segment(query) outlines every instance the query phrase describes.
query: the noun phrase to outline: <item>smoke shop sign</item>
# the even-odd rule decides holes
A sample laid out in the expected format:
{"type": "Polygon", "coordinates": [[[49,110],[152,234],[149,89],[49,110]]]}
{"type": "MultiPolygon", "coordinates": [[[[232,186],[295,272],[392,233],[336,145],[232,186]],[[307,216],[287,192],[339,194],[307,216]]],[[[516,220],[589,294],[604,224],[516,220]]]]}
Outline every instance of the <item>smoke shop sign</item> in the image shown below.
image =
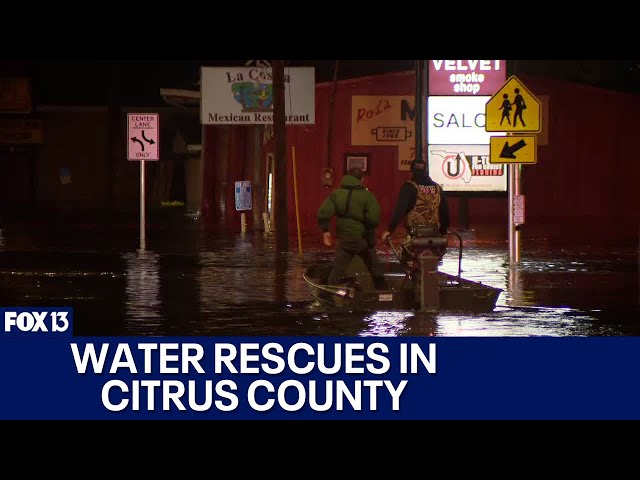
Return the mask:
{"type": "Polygon", "coordinates": [[[448,96],[467,95],[482,96],[495,94],[502,86],[506,80],[506,60],[429,60],[429,95],[444,95],[448,96]]]}

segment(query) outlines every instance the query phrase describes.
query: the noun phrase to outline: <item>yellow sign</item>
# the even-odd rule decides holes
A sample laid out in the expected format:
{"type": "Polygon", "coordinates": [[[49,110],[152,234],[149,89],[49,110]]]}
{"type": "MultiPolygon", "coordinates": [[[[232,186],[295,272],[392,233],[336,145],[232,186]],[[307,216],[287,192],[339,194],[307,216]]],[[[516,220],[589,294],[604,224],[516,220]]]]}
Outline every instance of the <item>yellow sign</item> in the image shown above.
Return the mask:
{"type": "Polygon", "coordinates": [[[509,136],[490,137],[490,157],[489,162],[492,164],[533,164],[537,163],[537,139],[536,135],[513,135],[509,136]]]}
{"type": "Polygon", "coordinates": [[[486,120],[485,131],[490,132],[497,132],[532,133],[541,131],[541,103],[515,76],[511,76],[498,92],[487,102],[485,109],[486,120]]]}
{"type": "Polygon", "coordinates": [[[352,96],[351,142],[351,146],[398,146],[398,169],[408,171],[411,161],[415,159],[415,138],[414,134],[415,126],[415,98],[411,96],[352,96]]]}
{"type": "Polygon", "coordinates": [[[0,113],[30,113],[32,109],[31,88],[31,82],[29,78],[0,78],[0,113]]]}
{"type": "Polygon", "coordinates": [[[43,127],[42,120],[38,119],[20,119],[0,118],[0,144],[9,144],[13,145],[28,144],[43,144],[43,127]]]}

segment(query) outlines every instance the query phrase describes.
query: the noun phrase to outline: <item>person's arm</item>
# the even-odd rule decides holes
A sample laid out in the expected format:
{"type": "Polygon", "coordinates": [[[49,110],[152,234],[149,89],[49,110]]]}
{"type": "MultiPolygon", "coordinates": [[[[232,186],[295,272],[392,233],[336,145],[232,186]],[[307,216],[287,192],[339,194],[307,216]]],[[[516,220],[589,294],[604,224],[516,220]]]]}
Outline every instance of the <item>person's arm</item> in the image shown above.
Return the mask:
{"type": "Polygon", "coordinates": [[[363,217],[364,224],[367,230],[373,230],[379,225],[380,221],[381,213],[381,209],[379,203],[374,195],[371,191],[364,210],[364,219],[363,217]]]}
{"type": "Polygon", "coordinates": [[[393,213],[387,229],[382,235],[381,240],[386,241],[397,227],[397,226],[409,209],[415,202],[417,197],[417,193],[415,188],[412,184],[405,182],[401,188],[393,213]]]}
{"type": "Polygon", "coordinates": [[[396,228],[397,228],[398,224],[406,214],[413,202],[415,202],[416,190],[414,186],[409,183],[404,183],[400,190],[398,198],[387,229],[388,233],[393,233],[396,228]]]}
{"type": "Polygon", "coordinates": [[[317,218],[318,225],[319,225],[323,232],[329,232],[330,228],[330,223],[331,219],[335,214],[335,209],[336,205],[334,199],[334,193],[333,193],[327,197],[321,205],[318,211],[317,218]]]}

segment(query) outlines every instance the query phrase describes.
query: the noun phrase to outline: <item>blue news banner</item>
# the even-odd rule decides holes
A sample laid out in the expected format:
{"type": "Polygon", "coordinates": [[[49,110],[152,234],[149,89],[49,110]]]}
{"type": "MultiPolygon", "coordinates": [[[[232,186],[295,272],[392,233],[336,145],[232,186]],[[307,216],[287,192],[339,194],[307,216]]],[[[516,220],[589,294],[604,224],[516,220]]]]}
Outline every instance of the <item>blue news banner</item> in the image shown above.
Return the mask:
{"type": "Polygon", "coordinates": [[[357,337],[87,337],[73,336],[73,309],[47,308],[1,308],[0,361],[1,376],[0,419],[43,420],[152,419],[408,419],[435,420],[632,420],[640,418],[640,337],[503,338],[357,337]]]}

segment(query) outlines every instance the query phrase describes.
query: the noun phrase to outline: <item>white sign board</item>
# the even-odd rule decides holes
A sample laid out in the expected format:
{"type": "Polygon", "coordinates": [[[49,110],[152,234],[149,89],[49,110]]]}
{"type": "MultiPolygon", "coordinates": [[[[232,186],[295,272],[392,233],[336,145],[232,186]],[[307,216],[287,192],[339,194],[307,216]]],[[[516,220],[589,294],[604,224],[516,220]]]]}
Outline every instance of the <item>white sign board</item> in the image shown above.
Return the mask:
{"type": "Polygon", "coordinates": [[[489,145],[491,136],[506,135],[502,132],[486,132],[485,127],[485,107],[491,96],[428,96],[428,143],[439,145],[489,145]]]}
{"type": "Polygon", "coordinates": [[[252,194],[251,181],[235,181],[235,209],[239,211],[252,210],[252,194]]]}
{"type": "Polygon", "coordinates": [[[159,114],[155,113],[128,113],[128,134],[127,138],[128,152],[128,160],[133,161],[148,160],[155,161],[159,160],[159,114]]]}
{"type": "Polygon", "coordinates": [[[490,145],[428,145],[429,172],[432,179],[443,187],[444,191],[473,192],[505,192],[507,188],[507,178],[505,165],[489,163],[490,145]]]}
{"type": "Polygon", "coordinates": [[[515,224],[525,224],[525,195],[515,195],[513,199],[514,200],[513,211],[514,218],[513,220],[515,224]]]}
{"type": "MultiPolygon", "coordinates": [[[[273,100],[272,69],[263,67],[201,67],[201,123],[210,125],[233,124],[273,124],[273,100]]],[[[285,120],[287,124],[315,124],[315,67],[284,67],[285,99],[285,120]]]]}

